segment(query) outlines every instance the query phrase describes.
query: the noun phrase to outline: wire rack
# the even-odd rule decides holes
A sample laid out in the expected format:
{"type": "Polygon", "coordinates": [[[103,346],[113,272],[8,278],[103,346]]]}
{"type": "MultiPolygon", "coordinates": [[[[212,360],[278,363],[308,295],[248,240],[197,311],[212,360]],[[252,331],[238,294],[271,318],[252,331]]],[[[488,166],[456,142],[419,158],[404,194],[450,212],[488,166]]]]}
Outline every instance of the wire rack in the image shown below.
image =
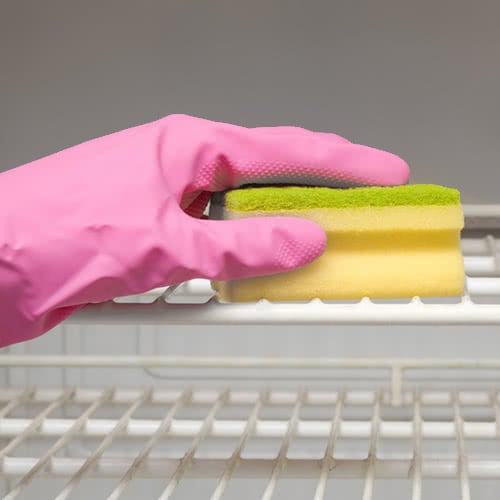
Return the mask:
{"type": "Polygon", "coordinates": [[[21,498],[32,482],[48,477],[60,479],[51,498],[68,498],[87,481],[97,477],[115,480],[101,498],[119,499],[136,480],[156,479],[156,498],[172,498],[184,479],[213,479],[202,498],[220,499],[234,481],[244,478],[264,478],[258,498],[272,499],[281,481],[303,479],[315,483],[309,494],[315,499],[329,498],[327,488],[337,489],[340,481],[354,478],[362,482],[361,499],[373,499],[377,480],[402,479],[407,483],[408,498],[421,499],[425,479],[455,479],[461,499],[471,498],[471,481],[479,479],[500,480],[500,457],[490,450],[480,452],[477,443],[497,441],[500,435],[499,396],[496,391],[451,392],[443,391],[406,391],[397,412],[389,395],[382,391],[236,391],[228,388],[220,391],[143,389],[126,391],[116,389],[88,390],[69,387],[62,390],[23,390],[2,392],[0,437],[7,442],[0,452],[2,477],[9,478],[9,492],[4,498],[21,498]],[[14,416],[19,405],[32,412],[31,418],[14,416]],[[38,455],[26,456],[26,449],[38,450],[38,455]]]}
{"type": "MultiPolygon", "coordinates": [[[[37,369],[195,369],[239,371],[292,370],[291,383],[284,388],[248,375],[250,387],[242,386],[229,374],[215,387],[209,387],[209,377],[182,382],[175,377],[134,388],[101,382],[92,388],[62,380],[55,388],[8,382],[0,392],[0,477],[3,481],[3,498],[156,498],[261,499],[288,498],[361,498],[365,500],[380,498],[498,498],[500,474],[500,357],[387,357],[223,356],[154,354],[20,353],[13,349],[0,356],[2,370],[37,369]],[[315,387],[302,375],[308,370],[332,370],[322,387],[315,387]]],[[[500,242],[496,235],[500,226],[499,207],[468,206],[462,244],[468,281],[464,297],[386,301],[312,302],[300,304],[220,304],[213,300],[209,283],[197,280],[176,287],[154,290],[139,297],[123,297],[107,304],[91,305],[67,321],[66,326],[79,327],[119,325],[248,325],[252,326],[309,325],[420,325],[430,329],[437,325],[470,325],[500,325],[500,242]]]]}

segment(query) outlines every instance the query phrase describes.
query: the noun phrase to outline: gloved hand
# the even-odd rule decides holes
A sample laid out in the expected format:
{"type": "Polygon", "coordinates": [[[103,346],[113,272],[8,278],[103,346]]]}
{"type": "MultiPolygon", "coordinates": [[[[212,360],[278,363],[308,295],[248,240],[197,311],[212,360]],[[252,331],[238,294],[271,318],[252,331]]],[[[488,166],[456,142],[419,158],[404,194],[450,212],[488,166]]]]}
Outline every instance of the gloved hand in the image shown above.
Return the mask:
{"type": "Polygon", "coordinates": [[[334,134],[318,133],[293,127],[246,128],[180,115],[171,115],[157,121],[125,130],[81,144],[0,174],[0,347],[39,336],[61,322],[86,303],[96,303],[196,278],[225,280],[277,273],[303,266],[321,255],[325,247],[325,233],[312,221],[290,218],[268,218],[231,221],[210,221],[201,217],[211,193],[249,183],[285,183],[335,186],[358,185],[396,185],[408,182],[409,170],[405,162],[393,154],[354,144],[334,134]]]}

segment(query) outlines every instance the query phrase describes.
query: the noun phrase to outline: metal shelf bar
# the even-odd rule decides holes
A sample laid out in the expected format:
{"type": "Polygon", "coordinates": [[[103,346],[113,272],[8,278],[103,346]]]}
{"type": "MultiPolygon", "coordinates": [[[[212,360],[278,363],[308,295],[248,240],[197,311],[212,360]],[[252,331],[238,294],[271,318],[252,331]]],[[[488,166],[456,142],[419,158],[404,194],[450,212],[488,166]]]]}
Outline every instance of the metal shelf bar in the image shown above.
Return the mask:
{"type": "Polygon", "coordinates": [[[146,389],[142,393],[130,407],[128,407],[119,420],[115,422],[113,428],[107,433],[102,441],[94,451],[81,465],[57,496],[55,500],[65,500],[74,490],[78,485],[82,478],[95,466],[106,449],[112,442],[113,440],[126,426],[134,412],[146,401],[150,398],[151,393],[151,389],[146,389]]]}
{"type": "Polygon", "coordinates": [[[166,414],[164,418],[154,433],[144,446],[120,480],[113,491],[108,497],[108,500],[115,500],[119,498],[142,465],[147,459],[151,451],[154,447],[170,428],[175,415],[181,407],[185,405],[191,394],[191,391],[185,390],[181,395],[170,410],[166,414]]]}
{"type": "Polygon", "coordinates": [[[206,417],[200,426],[198,431],[195,435],[190,447],[183,457],[180,461],[172,477],[164,490],[158,500],[168,500],[174,493],[180,481],[193,460],[196,452],[200,444],[208,434],[209,430],[212,426],[217,412],[225,403],[227,399],[229,391],[227,388],[225,391],[221,392],[208,413],[206,417]]]}

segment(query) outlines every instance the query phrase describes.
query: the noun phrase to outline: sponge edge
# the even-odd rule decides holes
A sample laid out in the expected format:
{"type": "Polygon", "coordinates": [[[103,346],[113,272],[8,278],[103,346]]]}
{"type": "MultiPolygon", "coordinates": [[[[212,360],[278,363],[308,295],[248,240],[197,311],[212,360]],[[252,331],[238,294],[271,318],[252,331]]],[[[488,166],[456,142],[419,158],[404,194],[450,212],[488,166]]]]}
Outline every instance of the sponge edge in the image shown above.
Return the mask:
{"type": "MultiPolygon", "coordinates": [[[[294,216],[307,218],[321,224],[327,235],[327,248],[322,256],[305,267],[276,275],[213,283],[219,300],[225,302],[248,302],[264,298],[273,301],[300,301],[318,298],[325,300],[349,300],[367,297],[382,299],[457,296],[463,293],[465,279],[463,259],[460,244],[460,235],[464,222],[463,211],[455,190],[438,186],[423,204],[423,197],[405,199],[400,190],[393,188],[373,188],[384,192],[385,202],[367,203],[371,188],[354,188],[340,191],[327,188],[269,188],[252,188],[253,194],[248,190],[235,190],[212,199],[210,217],[224,220],[263,216],[294,216]],[[270,203],[265,198],[255,205],[255,200],[264,195],[270,196],[279,193],[270,203]],[[311,194],[317,189],[322,191],[311,205],[311,194]],[[293,208],[284,209],[295,195],[293,208]],[[359,189],[365,190],[360,199],[359,189]]],[[[428,186],[410,189],[414,193],[428,191],[428,186]]]]}
{"type": "Polygon", "coordinates": [[[460,194],[458,190],[444,186],[429,184],[415,184],[387,187],[376,186],[345,189],[338,189],[322,187],[298,186],[272,186],[248,187],[227,191],[224,195],[224,204],[227,209],[242,212],[317,209],[318,208],[351,208],[374,207],[417,206],[441,206],[460,205],[460,194]]]}

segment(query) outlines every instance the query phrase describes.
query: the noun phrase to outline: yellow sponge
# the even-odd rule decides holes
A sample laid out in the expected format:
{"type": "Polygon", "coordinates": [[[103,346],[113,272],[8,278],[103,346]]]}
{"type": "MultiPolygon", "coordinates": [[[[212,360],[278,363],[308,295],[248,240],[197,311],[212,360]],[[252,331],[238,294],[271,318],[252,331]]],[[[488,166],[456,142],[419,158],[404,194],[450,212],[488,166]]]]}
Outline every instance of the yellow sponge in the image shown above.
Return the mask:
{"type": "Polygon", "coordinates": [[[211,218],[233,219],[261,216],[295,216],[309,219],[321,225],[327,234],[327,248],[322,256],[310,264],[299,269],[275,275],[233,281],[212,283],[220,301],[235,302],[255,301],[264,298],[273,301],[297,301],[318,298],[325,300],[360,299],[364,297],[377,298],[402,298],[462,295],[464,285],[464,267],[460,244],[460,235],[464,222],[459,192],[454,189],[433,185],[404,185],[406,186],[340,189],[290,186],[278,187],[251,187],[219,193],[212,199],[211,218]]]}

